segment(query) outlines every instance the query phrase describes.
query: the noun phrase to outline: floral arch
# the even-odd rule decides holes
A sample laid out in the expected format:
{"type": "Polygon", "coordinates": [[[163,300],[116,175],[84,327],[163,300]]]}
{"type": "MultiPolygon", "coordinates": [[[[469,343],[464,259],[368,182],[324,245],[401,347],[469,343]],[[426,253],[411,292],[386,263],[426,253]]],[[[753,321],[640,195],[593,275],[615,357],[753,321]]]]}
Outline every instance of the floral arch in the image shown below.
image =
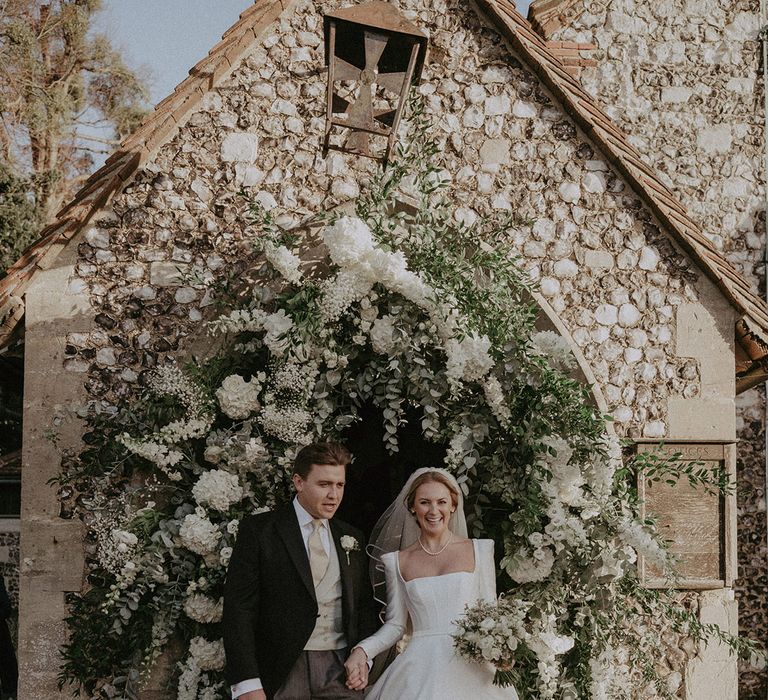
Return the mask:
{"type": "MultiPolygon", "coordinates": [[[[532,291],[505,242],[509,229],[520,224],[512,217],[467,227],[454,221],[440,191],[446,177],[429,165],[434,151],[416,114],[413,139],[357,203],[356,211],[321,217],[308,238],[277,229],[263,211],[252,209],[252,241],[265,258],[257,283],[208,325],[221,350],[201,365],[163,367],[147,375],[144,395],[112,417],[92,417],[92,442],[66,480],[94,479],[96,494],[83,512],[93,545],[88,591],[71,598],[71,638],[65,650],[61,678],[99,697],[135,697],[147,681],[159,657],[175,644],[183,650],[172,680],[177,699],[210,699],[227,696],[220,631],[222,585],[241,517],[274,506],[288,498],[292,460],[298,446],[318,438],[339,436],[359,418],[360,406],[369,402],[382,413],[385,449],[397,453],[399,429],[407,413],[417,413],[425,440],[448,445],[444,463],[464,489],[472,534],[496,540],[499,589],[520,602],[524,635],[512,677],[523,698],[622,698],[650,680],[662,689],[667,681],[652,663],[664,640],[650,621],[661,616],[699,638],[716,633],[661,595],[640,588],[634,564],[639,554],[668,566],[668,556],[649,523],[638,520],[638,503],[619,445],[600,414],[605,403],[570,375],[577,364],[570,345],[559,333],[536,327],[538,312],[532,291]],[[403,193],[415,198],[415,207],[394,207],[390,202],[403,193]]],[[[554,314],[542,305],[552,324],[562,331],[554,314]]]]}

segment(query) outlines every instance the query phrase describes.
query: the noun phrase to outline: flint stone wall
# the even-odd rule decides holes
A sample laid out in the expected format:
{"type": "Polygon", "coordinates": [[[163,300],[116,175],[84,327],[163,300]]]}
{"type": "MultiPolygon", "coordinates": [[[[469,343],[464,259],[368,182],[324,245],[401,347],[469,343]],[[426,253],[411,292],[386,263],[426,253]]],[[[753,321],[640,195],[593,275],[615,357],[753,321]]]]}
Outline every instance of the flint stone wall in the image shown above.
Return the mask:
{"type": "MultiPolygon", "coordinates": [[[[582,69],[581,80],[587,91],[596,96],[650,164],[666,181],[704,232],[723,253],[757,287],[764,290],[765,202],[763,162],[765,145],[763,87],[761,67],[759,0],[665,0],[656,3],[637,0],[596,0],[587,4],[587,10],[552,38],[594,43],[597,67],[582,69]]],[[[768,639],[768,579],[765,573],[768,550],[766,535],[765,392],[763,386],[741,395],[736,405],[739,431],[739,579],[737,583],[741,628],[752,630],[756,639],[768,639]]],[[[768,692],[768,674],[743,665],[739,683],[742,696],[764,698],[768,692]]]]}
{"type": "MultiPolygon", "coordinates": [[[[529,70],[516,59],[496,32],[485,26],[471,8],[455,0],[402,0],[400,8],[430,35],[431,53],[421,88],[434,128],[457,219],[468,222],[490,213],[513,211],[530,222],[514,231],[510,239],[539,290],[586,360],[621,435],[654,438],[733,438],[733,313],[722,297],[659,227],[648,209],[577,129],[529,70]]],[[[345,3],[304,1],[271,27],[259,45],[225,83],[206,97],[199,109],[93,225],[81,235],[67,294],[91,299],[93,327],[85,323],[62,339],[65,373],[78,378],[94,407],[107,410],[131,396],[142,372],[184,354],[205,319],[214,315],[212,281],[245,280],[255,264],[245,238],[243,187],[286,228],[300,225],[309,216],[356,199],[376,168],[370,160],[332,152],[326,160],[320,156],[326,90],[322,64],[322,14],[345,3]]],[[[684,665],[699,652],[684,648],[679,659],[666,660],[674,688],[684,694],[684,665]]]]}

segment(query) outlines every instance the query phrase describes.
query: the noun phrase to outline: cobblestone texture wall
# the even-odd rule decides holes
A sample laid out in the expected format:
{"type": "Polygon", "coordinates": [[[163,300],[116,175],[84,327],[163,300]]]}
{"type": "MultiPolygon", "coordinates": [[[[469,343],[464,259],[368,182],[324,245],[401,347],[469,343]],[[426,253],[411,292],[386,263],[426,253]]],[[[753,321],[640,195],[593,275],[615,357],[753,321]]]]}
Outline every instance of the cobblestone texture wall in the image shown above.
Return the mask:
{"type": "MultiPolygon", "coordinates": [[[[674,356],[676,307],[698,300],[696,271],[656,225],[650,212],[583,137],[531,73],[509,54],[498,34],[482,25],[469,6],[457,0],[402,0],[401,9],[430,34],[431,54],[421,89],[432,117],[457,219],[469,221],[488,214],[513,210],[532,223],[515,231],[512,241],[530,274],[582,350],[616,418],[617,431],[622,435],[662,437],[667,433],[667,399],[672,396],[696,397],[700,388],[700,368],[694,359],[674,356]]],[[[333,152],[324,160],[319,150],[324,124],[325,78],[322,72],[322,14],[344,3],[303,1],[292,16],[277,23],[264,41],[222,87],[210,94],[190,121],[113,203],[113,213],[102,218],[84,235],[71,288],[91,295],[98,330],[71,334],[67,339],[65,369],[81,373],[93,402],[109,407],[129,396],[141,373],[174,356],[212,313],[211,281],[243,278],[253,261],[245,242],[240,189],[244,188],[285,227],[297,226],[311,215],[356,198],[373,171],[372,161],[333,152]]],[[[669,669],[682,668],[688,655],[685,649],[669,669]]]]}
{"type": "MultiPolygon", "coordinates": [[[[595,43],[597,67],[582,69],[581,82],[590,93],[596,96],[654,169],[661,173],[704,232],[755,286],[764,289],[762,257],[765,238],[763,151],[765,145],[758,0],[593,0],[571,26],[558,32],[554,39],[595,43]]],[[[768,639],[768,584],[765,571],[768,554],[765,534],[766,502],[763,392],[751,391],[740,399],[736,415],[744,430],[739,436],[739,536],[741,628],[753,630],[756,638],[768,639]],[[762,560],[762,571],[754,564],[762,560]]],[[[768,690],[768,672],[761,674],[746,670],[741,675],[741,697],[764,699],[768,690]]]]}

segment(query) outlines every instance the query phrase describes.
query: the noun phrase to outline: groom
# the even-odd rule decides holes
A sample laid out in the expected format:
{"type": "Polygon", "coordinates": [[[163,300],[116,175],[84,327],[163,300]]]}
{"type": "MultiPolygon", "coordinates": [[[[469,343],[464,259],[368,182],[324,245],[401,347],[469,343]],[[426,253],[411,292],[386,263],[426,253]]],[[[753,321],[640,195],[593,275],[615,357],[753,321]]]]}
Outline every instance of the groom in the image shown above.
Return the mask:
{"type": "Polygon", "coordinates": [[[374,631],[377,625],[362,534],[358,530],[332,519],[342,499],[347,465],[352,460],[348,450],[335,442],[324,442],[303,447],[296,456],[292,478],[297,493],[292,503],[272,512],[247,517],[242,520],[227,574],[224,596],[223,626],[228,680],[232,685],[232,697],[241,700],[295,700],[360,698],[367,678],[347,678],[343,663],[351,647],[374,631]]]}

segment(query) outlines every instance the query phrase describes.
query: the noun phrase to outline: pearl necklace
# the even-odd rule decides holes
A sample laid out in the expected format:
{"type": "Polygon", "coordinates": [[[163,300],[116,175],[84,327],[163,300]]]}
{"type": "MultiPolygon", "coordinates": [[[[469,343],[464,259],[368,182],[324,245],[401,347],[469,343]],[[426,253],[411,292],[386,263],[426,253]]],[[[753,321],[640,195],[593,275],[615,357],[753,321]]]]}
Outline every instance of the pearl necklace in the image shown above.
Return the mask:
{"type": "Polygon", "coordinates": [[[448,540],[442,548],[435,552],[433,552],[427,549],[421,540],[421,537],[418,538],[418,542],[421,548],[427,555],[432,556],[437,556],[442,553],[453,540],[453,533],[451,532],[448,540]]]}

